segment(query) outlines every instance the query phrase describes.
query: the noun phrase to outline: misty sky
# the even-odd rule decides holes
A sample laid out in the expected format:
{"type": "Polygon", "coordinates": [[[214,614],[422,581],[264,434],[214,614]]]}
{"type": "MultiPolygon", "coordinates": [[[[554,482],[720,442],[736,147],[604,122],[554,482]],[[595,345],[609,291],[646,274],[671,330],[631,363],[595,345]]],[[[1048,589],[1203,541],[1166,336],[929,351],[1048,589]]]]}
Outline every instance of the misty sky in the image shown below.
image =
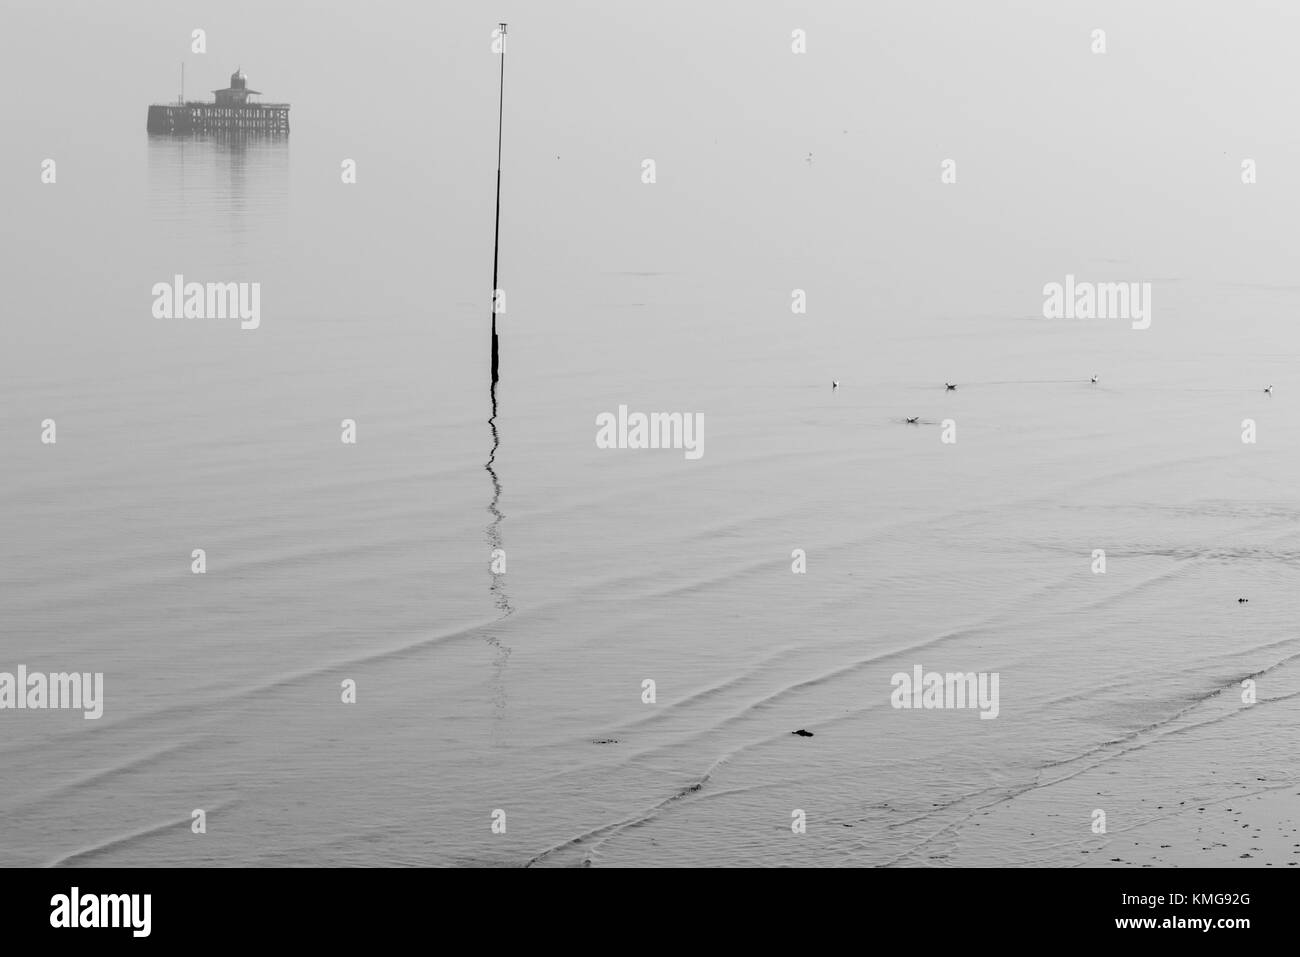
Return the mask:
{"type": "MultiPolygon", "coordinates": [[[[488,49],[496,19],[512,23],[507,75],[502,268],[517,287],[569,277],[555,296],[583,297],[584,277],[616,270],[703,271],[721,298],[782,296],[795,286],[819,288],[843,310],[878,301],[932,315],[972,307],[1013,315],[1035,314],[1042,284],[1071,272],[1098,279],[1218,278],[1224,281],[1283,282],[1295,256],[1300,154],[1293,56],[1300,11],[1289,3],[655,3],[317,3],[17,2],[5,4],[0,52],[21,93],[8,102],[10,147],[0,161],[11,190],[9,258],[20,235],[40,245],[39,161],[59,158],[62,190],[77,190],[112,223],[114,195],[143,182],[146,106],[176,96],[179,63],[187,63],[187,96],[207,98],[240,65],[266,99],[292,102],[292,181],[300,196],[335,182],[342,157],[359,161],[359,187],[382,227],[348,241],[390,244],[394,274],[419,270],[435,296],[450,303],[482,300],[484,259],[491,244],[497,62],[488,49]],[[1258,161],[1259,183],[1248,190],[1238,180],[1243,157],[1258,161]],[[939,163],[950,157],[958,163],[958,185],[940,188],[939,163]],[[640,162],[654,157],[660,179],[652,190],[639,183],[640,162]],[[207,30],[208,53],[189,54],[190,30],[207,30]],[[794,27],[808,31],[808,54],[789,52],[794,27]],[[1106,29],[1108,53],[1090,53],[1092,29],[1106,29]]],[[[346,240],[322,255],[349,262],[346,240]]]]}

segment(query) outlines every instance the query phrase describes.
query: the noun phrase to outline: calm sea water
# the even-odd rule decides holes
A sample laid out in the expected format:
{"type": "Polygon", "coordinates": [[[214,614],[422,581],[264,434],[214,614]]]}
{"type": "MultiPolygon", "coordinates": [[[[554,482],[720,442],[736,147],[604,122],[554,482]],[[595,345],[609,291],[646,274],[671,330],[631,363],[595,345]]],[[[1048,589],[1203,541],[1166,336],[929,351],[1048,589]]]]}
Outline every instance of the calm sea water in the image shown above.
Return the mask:
{"type": "MultiPolygon", "coordinates": [[[[1089,95],[1134,96],[1134,78],[1073,81],[1041,138],[984,141],[942,90],[912,90],[911,110],[957,122],[968,138],[956,187],[938,186],[938,161],[950,148],[922,124],[881,135],[901,107],[873,101],[823,121],[726,110],[729,86],[651,85],[617,72],[614,92],[553,78],[520,38],[510,53],[502,246],[502,380],[492,424],[487,359],[496,77],[477,49],[454,54],[462,85],[474,63],[473,93],[439,93],[425,122],[367,137],[380,121],[350,100],[333,112],[299,88],[250,83],[296,105],[288,141],[148,137],[143,99],[106,105],[86,136],[5,163],[13,187],[5,348],[0,356],[0,669],[103,671],[106,713],[6,711],[0,718],[0,862],[114,865],[673,865],[1198,863],[1203,848],[1193,808],[1295,783],[1300,707],[1296,582],[1300,543],[1297,347],[1292,193],[1242,200],[1231,133],[1184,130],[1171,92],[1135,87],[1174,118],[1117,146],[1089,95]],[[1154,323],[1043,321],[1041,287],[1065,277],[1153,282],[1154,323]],[[1000,716],[890,708],[891,675],[914,667],[1000,673],[1000,716]],[[261,282],[261,329],[219,320],[154,320],[150,288],[180,272],[188,280],[261,282]],[[596,448],[595,416],[619,408],[704,413],[704,456],[596,448]],[[1051,144],[1070,128],[1099,138],[1086,158],[1051,144]],[[58,154],[58,186],[41,187],[31,155],[58,154]],[[1147,839],[1152,821],[1180,835],[1171,848],[1147,839]],[[639,182],[643,157],[659,158],[659,183],[639,182]],[[1239,682],[1253,675],[1260,703],[1242,707],[1239,682]],[[343,158],[358,159],[358,184],[338,182],[343,158]],[[1108,810],[1110,836],[1090,832],[1093,809],[1108,810]],[[57,446],[39,443],[42,419],[57,420],[57,446]],[[207,550],[207,574],[190,574],[192,549],[207,550]],[[808,290],[808,314],[791,314],[794,288],[808,290]],[[791,550],[807,551],[808,574],[791,574],[791,550]],[[357,421],[357,445],[339,442],[344,418],[357,421]],[[207,810],[207,834],[190,833],[194,808],[207,810]],[[1258,443],[1241,443],[1242,419],[1257,421],[1258,443]],[[791,834],[792,810],[807,812],[808,834],[791,834]],[[945,418],[957,421],[957,444],[939,442],[945,418]],[[488,570],[496,547],[508,555],[504,577],[488,570]],[[343,680],[356,681],[357,703],[340,703],[343,680]]],[[[859,68],[846,49],[817,75],[750,76],[753,103],[810,95],[859,68]]],[[[1287,861],[1291,842],[1267,832],[1252,863],[1287,861]]],[[[928,64],[919,21],[894,38],[928,64]]],[[[375,84],[402,92],[373,43],[375,84]]],[[[603,69],[618,53],[588,51],[603,69]]]]}

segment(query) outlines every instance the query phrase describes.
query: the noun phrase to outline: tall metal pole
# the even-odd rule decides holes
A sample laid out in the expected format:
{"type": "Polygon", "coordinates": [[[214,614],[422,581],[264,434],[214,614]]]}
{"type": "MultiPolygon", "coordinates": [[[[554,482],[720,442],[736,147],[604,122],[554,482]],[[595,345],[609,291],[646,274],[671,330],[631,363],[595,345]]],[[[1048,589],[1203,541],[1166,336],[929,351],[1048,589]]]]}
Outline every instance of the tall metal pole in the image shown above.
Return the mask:
{"type": "Polygon", "coordinates": [[[499,356],[499,345],[496,325],[498,284],[500,208],[501,182],[503,109],[504,97],[504,70],[506,50],[506,23],[500,23],[501,54],[498,128],[498,155],[496,197],[496,214],[494,236],[494,253],[492,295],[491,371],[492,382],[494,386],[498,380],[499,356]]]}
{"type": "MultiPolygon", "coordinates": [[[[492,322],[491,343],[491,383],[490,387],[491,413],[489,422],[492,438],[492,449],[485,467],[492,481],[493,493],[488,509],[493,517],[487,528],[487,539],[494,556],[502,546],[501,526],[504,516],[499,507],[503,488],[493,464],[501,442],[495,419],[498,413],[497,392],[499,361],[499,345],[496,324],[496,313],[498,282],[502,150],[502,131],[504,92],[504,68],[506,48],[506,23],[500,23],[501,59],[498,125],[498,151],[495,228],[494,235],[492,322]]],[[[498,635],[490,632],[485,639],[494,649],[493,677],[494,695],[494,710],[498,720],[503,716],[506,704],[503,676],[504,667],[511,652],[498,635]]],[[[502,621],[514,612],[501,576],[493,573],[490,590],[502,621]]]]}

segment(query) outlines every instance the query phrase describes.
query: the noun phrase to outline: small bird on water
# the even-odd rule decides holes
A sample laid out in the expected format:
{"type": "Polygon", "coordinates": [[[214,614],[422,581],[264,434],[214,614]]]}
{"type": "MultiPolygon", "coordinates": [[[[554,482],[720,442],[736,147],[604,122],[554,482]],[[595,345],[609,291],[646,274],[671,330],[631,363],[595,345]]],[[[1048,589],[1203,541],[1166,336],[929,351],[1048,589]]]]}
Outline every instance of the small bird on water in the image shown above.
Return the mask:
{"type": "Polygon", "coordinates": [[[840,384],[838,380],[833,380],[832,387],[833,385],[833,390],[838,388],[840,384]]]}
{"type": "Polygon", "coordinates": [[[946,390],[949,391],[956,391],[957,385],[945,382],[946,390]]]}
{"type": "Polygon", "coordinates": [[[790,733],[797,735],[805,737],[811,737],[815,734],[804,729],[800,729],[790,733]]]}
{"type": "Polygon", "coordinates": [[[1265,388],[1265,393],[1270,394],[1271,394],[1273,390],[1273,387],[1274,386],[1270,385],[1265,388]]]}
{"type": "Polygon", "coordinates": [[[919,415],[918,417],[907,417],[905,420],[906,423],[911,424],[917,424],[919,419],[919,415]]]}
{"type": "Polygon", "coordinates": [[[1096,384],[1098,381],[1098,376],[1094,374],[1094,375],[1091,376],[1091,383],[1096,384]]]}

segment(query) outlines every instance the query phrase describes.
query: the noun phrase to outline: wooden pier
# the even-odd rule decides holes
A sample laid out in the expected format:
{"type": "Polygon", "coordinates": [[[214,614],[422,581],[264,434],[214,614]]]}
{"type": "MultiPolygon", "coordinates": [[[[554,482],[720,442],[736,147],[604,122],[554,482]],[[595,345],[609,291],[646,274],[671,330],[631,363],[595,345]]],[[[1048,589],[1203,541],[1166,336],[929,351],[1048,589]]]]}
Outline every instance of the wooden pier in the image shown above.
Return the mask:
{"type": "Polygon", "coordinates": [[[289,103],[250,103],[237,106],[220,106],[209,103],[188,102],[183,105],[151,105],[148,110],[147,131],[153,133],[191,133],[246,132],[289,134],[289,103]]]}
{"type": "Polygon", "coordinates": [[[290,104],[257,102],[248,99],[261,93],[248,87],[246,75],[239,68],[231,75],[229,87],[213,91],[215,100],[209,103],[184,100],[182,67],[182,91],[175,104],[156,104],[148,107],[147,132],[170,134],[201,133],[247,133],[288,135],[290,104]]]}

